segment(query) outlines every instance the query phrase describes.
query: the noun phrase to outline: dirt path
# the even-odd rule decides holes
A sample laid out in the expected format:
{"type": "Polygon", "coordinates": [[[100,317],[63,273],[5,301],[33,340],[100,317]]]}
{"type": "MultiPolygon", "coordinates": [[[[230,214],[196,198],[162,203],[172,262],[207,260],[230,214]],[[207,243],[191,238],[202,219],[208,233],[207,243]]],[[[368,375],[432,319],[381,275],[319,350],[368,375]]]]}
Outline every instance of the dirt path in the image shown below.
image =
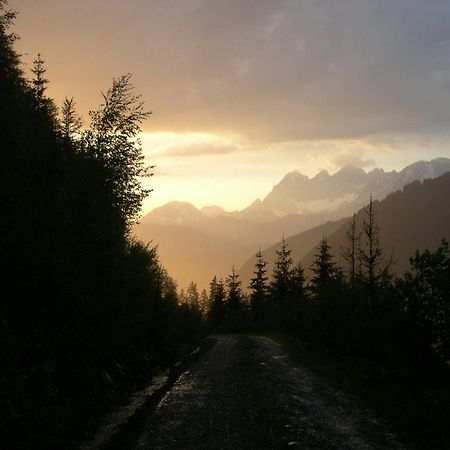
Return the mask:
{"type": "Polygon", "coordinates": [[[146,423],[137,443],[133,448],[141,450],[148,449],[277,449],[289,448],[319,449],[392,449],[401,447],[382,428],[370,412],[358,410],[345,396],[316,378],[304,368],[296,366],[278,344],[264,337],[218,336],[216,346],[204,355],[185,372],[166,395],[146,423]]]}

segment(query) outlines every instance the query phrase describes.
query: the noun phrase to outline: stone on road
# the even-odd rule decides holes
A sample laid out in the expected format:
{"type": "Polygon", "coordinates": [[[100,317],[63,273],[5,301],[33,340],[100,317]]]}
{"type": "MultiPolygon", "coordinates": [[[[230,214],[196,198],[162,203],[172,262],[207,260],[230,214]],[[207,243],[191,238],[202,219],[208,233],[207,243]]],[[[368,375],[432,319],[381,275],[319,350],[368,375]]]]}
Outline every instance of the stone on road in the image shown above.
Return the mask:
{"type": "Polygon", "coordinates": [[[386,433],[370,411],[358,409],[345,395],[333,389],[306,369],[295,364],[277,343],[267,338],[258,336],[218,336],[216,345],[194,363],[177,381],[148,418],[134,449],[289,449],[388,449],[401,448],[391,435],[386,433]]]}

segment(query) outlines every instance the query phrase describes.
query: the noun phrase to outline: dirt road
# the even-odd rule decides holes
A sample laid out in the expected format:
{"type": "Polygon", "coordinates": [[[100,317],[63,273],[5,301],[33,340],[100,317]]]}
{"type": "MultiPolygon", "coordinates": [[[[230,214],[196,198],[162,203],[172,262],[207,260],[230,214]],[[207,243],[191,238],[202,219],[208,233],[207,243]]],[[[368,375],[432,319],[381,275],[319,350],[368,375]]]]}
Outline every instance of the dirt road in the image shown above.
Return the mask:
{"type": "Polygon", "coordinates": [[[147,418],[137,442],[130,448],[139,449],[283,449],[287,448],[312,449],[388,449],[401,448],[390,435],[386,433],[369,411],[362,411],[355,407],[345,395],[336,391],[293,362],[278,344],[265,337],[218,336],[216,345],[192,365],[179,379],[161,401],[154,412],[147,418]]]}

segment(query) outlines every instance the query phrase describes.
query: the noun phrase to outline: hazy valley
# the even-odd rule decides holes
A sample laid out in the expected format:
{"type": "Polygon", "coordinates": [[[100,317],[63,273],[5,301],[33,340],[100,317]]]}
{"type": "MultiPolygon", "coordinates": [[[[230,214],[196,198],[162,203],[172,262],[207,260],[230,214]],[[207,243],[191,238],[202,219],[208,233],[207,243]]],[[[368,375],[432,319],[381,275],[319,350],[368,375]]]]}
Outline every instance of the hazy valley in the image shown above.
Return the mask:
{"type": "Polygon", "coordinates": [[[448,450],[450,446],[450,81],[450,2],[371,0],[312,1],[236,0],[128,1],[0,0],[0,450],[280,450],[284,449],[329,450],[448,450]]]}
{"type": "MultiPolygon", "coordinates": [[[[217,206],[205,207],[199,210],[189,203],[171,202],[148,213],[133,230],[137,238],[157,246],[161,260],[181,287],[186,287],[192,280],[202,288],[207,288],[213,276],[225,278],[234,266],[242,274],[243,286],[247,286],[253,271],[254,255],[261,247],[271,270],[276,250],[283,234],[292,247],[294,261],[302,260],[309,254],[324,235],[331,238],[352,214],[357,212],[367,204],[371,194],[374,200],[381,200],[412,182],[438,177],[450,170],[450,159],[440,158],[430,161],[418,161],[399,171],[386,172],[381,169],[375,169],[369,172],[347,165],[332,175],[323,170],[311,179],[297,172],[289,172],[262,201],[258,199],[241,211],[228,212],[217,206]]],[[[395,244],[396,234],[381,226],[383,243],[388,253],[393,252],[396,263],[394,267],[403,272],[407,266],[409,256],[418,248],[423,248],[428,243],[420,239],[421,234],[417,232],[414,239],[403,239],[400,250],[395,244]]],[[[397,216],[394,208],[389,216],[390,223],[397,223],[400,230],[403,226],[403,216],[397,216]]],[[[435,247],[448,233],[433,241],[435,247]]],[[[448,223],[443,218],[440,223],[445,231],[448,223]]],[[[430,207],[439,209],[439,204],[430,203],[430,207]]],[[[383,225],[388,221],[383,212],[382,217],[383,225]]],[[[311,261],[310,257],[304,261],[307,268],[311,261]]],[[[421,230],[416,226],[412,226],[412,230],[421,230]]],[[[333,239],[329,242],[341,246],[333,239]]]]}

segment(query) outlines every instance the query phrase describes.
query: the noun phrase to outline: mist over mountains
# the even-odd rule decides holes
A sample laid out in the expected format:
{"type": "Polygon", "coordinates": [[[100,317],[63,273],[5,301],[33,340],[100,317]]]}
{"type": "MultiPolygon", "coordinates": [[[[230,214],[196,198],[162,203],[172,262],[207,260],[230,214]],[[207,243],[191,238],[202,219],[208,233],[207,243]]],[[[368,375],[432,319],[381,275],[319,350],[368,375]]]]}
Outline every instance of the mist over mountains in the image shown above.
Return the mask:
{"type": "Polygon", "coordinates": [[[278,242],[283,235],[289,237],[313,229],[302,242],[302,250],[296,257],[301,258],[314,248],[316,237],[333,233],[341,225],[340,221],[361,209],[368,201],[370,195],[376,200],[382,200],[390,193],[400,190],[409,183],[437,177],[450,171],[450,158],[438,158],[430,161],[418,161],[399,171],[386,172],[378,168],[366,172],[362,169],[347,165],[333,175],[324,170],[311,178],[296,171],[290,172],[279,182],[263,200],[258,199],[241,211],[228,212],[218,206],[207,206],[199,209],[187,202],[171,202],[149,212],[135,228],[134,233],[140,239],[158,246],[162,262],[182,287],[195,280],[201,288],[206,288],[213,276],[224,277],[229,273],[233,265],[237,268],[246,262],[260,248],[265,249],[278,242]]]}
{"type": "MultiPolygon", "coordinates": [[[[384,251],[386,263],[392,258],[391,271],[401,276],[409,267],[409,259],[416,250],[436,249],[443,238],[450,240],[450,209],[446,207],[450,193],[450,172],[434,179],[416,180],[406,185],[401,189],[391,193],[381,201],[374,201],[373,206],[376,214],[376,218],[380,231],[380,243],[384,251]]],[[[307,275],[312,276],[309,269],[317,252],[317,245],[322,238],[326,236],[331,247],[331,252],[340,266],[345,267],[346,263],[342,256],[342,249],[348,245],[346,231],[351,218],[346,218],[340,220],[327,223],[287,238],[287,245],[292,251],[292,257],[295,262],[300,261],[307,275]]],[[[243,285],[247,287],[253,274],[256,259],[254,255],[243,264],[239,270],[243,285]]],[[[263,250],[264,258],[267,262],[268,274],[272,272],[277,251],[280,246],[280,241],[263,250]]],[[[363,208],[356,212],[355,220],[360,229],[365,219],[365,213],[363,208]]]]}
{"type": "Polygon", "coordinates": [[[222,216],[234,218],[251,222],[262,223],[276,220],[289,215],[302,215],[309,216],[325,212],[330,218],[337,218],[351,214],[366,204],[370,193],[374,200],[381,200],[389,193],[400,189],[405,185],[416,180],[422,181],[427,178],[434,178],[450,171],[450,158],[439,158],[429,161],[419,161],[408,166],[399,172],[395,171],[387,172],[378,168],[366,173],[363,169],[347,165],[331,176],[326,170],[322,170],[315,176],[311,178],[296,171],[289,172],[284,177],[263,200],[258,199],[241,211],[228,212],[218,206],[205,206],[199,210],[190,203],[173,201],[154,209],[143,218],[142,223],[155,223],[175,225],[187,225],[196,223],[200,221],[222,216]]]}

